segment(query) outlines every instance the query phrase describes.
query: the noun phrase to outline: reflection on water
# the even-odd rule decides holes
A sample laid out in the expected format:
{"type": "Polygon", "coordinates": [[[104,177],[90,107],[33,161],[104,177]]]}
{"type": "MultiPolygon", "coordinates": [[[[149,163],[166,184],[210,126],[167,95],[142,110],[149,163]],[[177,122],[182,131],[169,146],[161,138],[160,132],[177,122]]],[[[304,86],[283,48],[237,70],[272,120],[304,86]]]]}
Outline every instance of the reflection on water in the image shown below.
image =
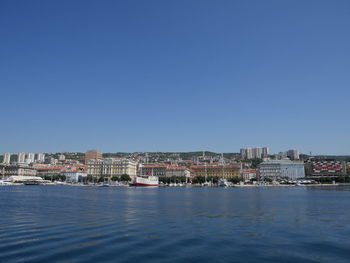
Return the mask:
{"type": "Polygon", "coordinates": [[[319,187],[259,188],[242,189],[236,188],[113,188],[50,186],[8,186],[0,188],[0,262],[7,262],[160,262],[297,262],[349,262],[350,232],[350,187],[319,187]]]}

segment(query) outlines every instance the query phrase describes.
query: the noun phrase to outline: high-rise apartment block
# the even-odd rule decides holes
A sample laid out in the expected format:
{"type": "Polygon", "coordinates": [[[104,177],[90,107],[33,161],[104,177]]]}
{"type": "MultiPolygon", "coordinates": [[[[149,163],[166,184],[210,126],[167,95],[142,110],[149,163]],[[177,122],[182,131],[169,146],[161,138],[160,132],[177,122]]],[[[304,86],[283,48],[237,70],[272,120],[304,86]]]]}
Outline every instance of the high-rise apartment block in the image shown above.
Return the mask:
{"type": "Polygon", "coordinates": [[[5,153],[3,157],[3,163],[6,164],[10,164],[11,154],[9,153],[5,153]]]}
{"type": "Polygon", "coordinates": [[[292,150],[288,150],[286,154],[287,156],[288,157],[292,159],[297,160],[300,158],[299,155],[299,151],[296,149],[290,149],[292,150]]]}
{"type": "Polygon", "coordinates": [[[245,160],[252,159],[268,157],[269,151],[270,150],[266,147],[260,148],[262,147],[257,147],[253,148],[244,148],[240,149],[241,158],[245,160]]]}
{"type": "Polygon", "coordinates": [[[262,151],[263,158],[267,158],[269,155],[269,148],[268,147],[264,147],[263,146],[262,151]]]}
{"type": "Polygon", "coordinates": [[[25,157],[26,157],[25,153],[20,153],[18,154],[17,163],[24,163],[25,161],[25,157]]]}
{"type": "Polygon", "coordinates": [[[33,153],[28,153],[26,160],[26,163],[31,164],[29,163],[34,163],[35,158],[35,154],[33,153]]]}
{"type": "Polygon", "coordinates": [[[102,153],[98,151],[94,150],[90,150],[85,153],[85,163],[86,163],[90,160],[97,160],[102,159],[102,153]]]}
{"type": "Polygon", "coordinates": [[[45,154],[41,153],[38,153],[37,157],[37,161],[43,163],[45,160],[45,154]]]}

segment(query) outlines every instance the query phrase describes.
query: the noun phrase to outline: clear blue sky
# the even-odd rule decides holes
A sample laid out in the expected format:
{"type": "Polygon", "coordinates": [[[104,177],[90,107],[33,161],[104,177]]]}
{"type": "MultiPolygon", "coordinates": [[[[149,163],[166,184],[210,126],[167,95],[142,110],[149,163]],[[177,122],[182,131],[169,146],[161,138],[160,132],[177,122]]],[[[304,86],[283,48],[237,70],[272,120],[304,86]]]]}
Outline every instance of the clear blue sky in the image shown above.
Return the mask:
{"type": "Polygon", "coordinates": [[[1,0],[0,5],[0,86],[1,92],[0,111],[0,152],[21,152],[84,151],[93,147],[105,152],[128,151],[181,151],[210,150],[220,152],[237,152],[241,146],[269,146],[273,153],[295,147],[302,151],[323,154],[350,154],[350,0],[235,1],[208,1],[202,0],[150,1],[31,1],[1,0]]]}

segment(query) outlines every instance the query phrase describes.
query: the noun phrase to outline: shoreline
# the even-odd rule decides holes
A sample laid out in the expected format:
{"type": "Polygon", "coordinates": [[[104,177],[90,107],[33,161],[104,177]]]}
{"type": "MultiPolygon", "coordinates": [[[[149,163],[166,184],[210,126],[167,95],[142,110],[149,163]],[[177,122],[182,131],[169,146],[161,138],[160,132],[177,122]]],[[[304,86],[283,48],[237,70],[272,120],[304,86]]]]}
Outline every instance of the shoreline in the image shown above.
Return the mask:
{"type": "MultiPolygon", "coordinates": [[[[214,186],[209,186],[191,185],[191,184],[179,186],[160,185],[154,187],[158,187],[181,188],[185,187],[206,188],[236,188],[234,187],[241,188],[264,188],[287,187],[327,187],[334,186],[332,187],[343,186],[350,186],[350,183],[338,183],[336,184],[303,184],[299,185],[293,184],[288,185],[284,184],[277,184],[255,185],[241,185],[239,184],[226,187],[214,186]]],[[[88,184],[72,184],[66,183],[68,184],[62,183],[46,183],[34,185],[26,185],[22,183],[10,183],[8,184],[0,184],[0,188],[2,186],[39,186],[62,186],[85,187],[123,187],[134,188],[137,186],[121,185],[110,185],[88,184]]],[[[140,187],[140,186],[137,188],[149,188],[147,187],[140,187]]]]}

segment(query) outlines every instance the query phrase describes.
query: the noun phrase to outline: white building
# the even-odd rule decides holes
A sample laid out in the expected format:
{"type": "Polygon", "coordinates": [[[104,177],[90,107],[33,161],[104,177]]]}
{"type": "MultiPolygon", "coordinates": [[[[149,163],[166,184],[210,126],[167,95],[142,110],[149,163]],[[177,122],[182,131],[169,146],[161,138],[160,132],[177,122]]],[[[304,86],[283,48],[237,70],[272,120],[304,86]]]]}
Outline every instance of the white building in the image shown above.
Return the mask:
{"type": "Polygon", "coordinates": [[[58,160],[54,158],[51,157],[50,160],[50,164],[52,165],[56,165],[58,162],[58,160]]]}
{"type": "Polygon", "coordinates": [[[103,177],[108,177],[119,176],[124,174],[128,174],[132,179],[136,177],[137,173],[137,162],[133,161],[134,160],[109,158],[107,159],[102,159],[104,160],[98,159],[99,160],[93,159],[87,161],[87,174],[92,176],[103,177]]]}
{"type": "Polygon", "coordinates": [[[36,176],[37,170],[34,168],[24,164],[18,164],[16,165],[0,165],[0,168],[2,175],[3,176],[7,178],[11,176],[36,176]]]}
{"type": "Polygon", "coordinates": [[[296,160],[300,159],[299,152],[297,149],[292,149],[288,150],[286,154],[287,156],[288,157],[292,159],[296,160]]]}
{"type": "Polygon", "coordinates": [[[252,149],[252,154],[254,159],[258,158],[262,158],[262,149],[261,147],[257,147],[252,149]]]}
{"type": "Polygon", "coordinates": [[[38,153],[37,157],[37,161],[43,163],[45,160],[45,154],[41,153],[38,153]]]}
{"type": "Polygon", "coordinates": [[[262,150],[262,154],[264,158],[267,158],[269,155],[269,148],[267,147],[263,147],[262,150]]]}
{"type": "Polygon", "coordinates": [[[25,157],[26,157],[25,153],[20,153],[18,154],[17,163],[25,163],[25,157]]]}
{"type": "Polygon", "coordinates": [[[241,158],[245,160],[254,159],[260,158],[267,157],[269,153],[269,149],[266,147],[260,148],[262,147],[256,147],[254,148],[241,148],[240,150],[241,158]]]}
{"type": "Polygon", "coordinates": [[[305,174],[304,163],[302,162],[287,160],[270,160],[264,162],[259,165],[259,175],[260,179],[268,178],[274,180],[286,178],[293,180],[297,180],[296,179],[305,177],[305,174]]]}
{"type": "Polygon", "coordinates": [[[9,153],[5,153],[3,157],[3,163],[6,164],[10,164],[11,154],[9,153]]]}
{"type": "Polygon", "coordinates": [[[26,160],[26,163],[31,164],[29,163],[34,163],[35,158],[35,154],[33,153],[28,153],[26,160]]]}
{"type": "Polygon", "coordinates": [[[65,172],[62,172],[61,175],[64,175],[66,178],[66,182],[73,183],[82,182],[80,181],[84,180],[82,179],[87,177],[87,173],[78,171],[69,171],[65,172]]]}
{"type": "Polygon", "coordinates": [[[60,154],[58,158],[59,161],[64,161],[65,159],[65,155],[61,154],[60,154]]]}
{"type": "Polygon", "coordinates": [[[240,172],[241,176],[244,180],[246,182],[251,180],[252,179],[256,179],[256,177],[257,171],[254,169],[242,169],[240,172]]]}

